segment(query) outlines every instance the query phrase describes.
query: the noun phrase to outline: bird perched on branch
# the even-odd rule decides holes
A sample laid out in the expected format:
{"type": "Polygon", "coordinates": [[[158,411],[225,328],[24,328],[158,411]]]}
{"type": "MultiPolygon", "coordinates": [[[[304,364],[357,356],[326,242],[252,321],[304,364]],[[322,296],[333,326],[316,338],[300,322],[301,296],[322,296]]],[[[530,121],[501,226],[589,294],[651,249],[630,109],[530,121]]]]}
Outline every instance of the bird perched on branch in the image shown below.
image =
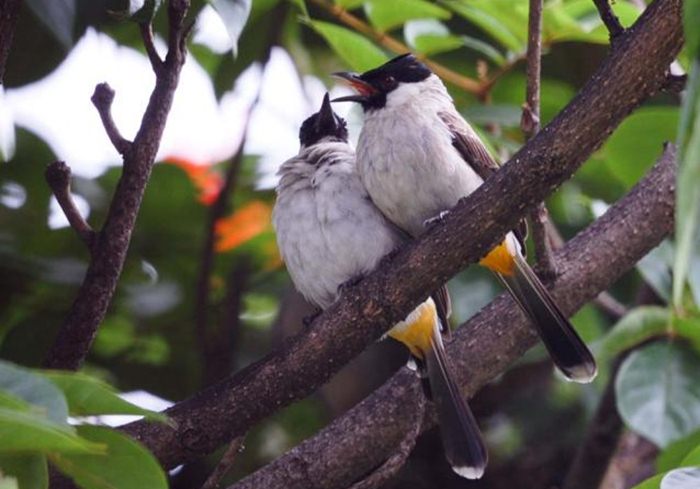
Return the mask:
{"type": "MultiPolygon", "coordinates": [[[[342,285],[372,271],[384,257],[406,240],[407,236],[387,220],[372,202],[356,171],[354,149],[348,144],[346,122],[333,113],[327,94],[320,111],[307,119],[300,128],[301,148],[298,155],[282,164],[279,171],[280,178],[273,214],[273,222],[280,251],[295,286],[310,302],[322,309],[329,307],[337,298],[342,285]]],[[[466,478],[479,478],[485,469],[487,454],[475,420],[453,379],[443,346],[441,332],[446,330],[446,307],[438,294],[426,300],[387,333],[407,346],[422,376],[428,380],[430,393],[437,409],[446,456],[454,471],[466,478]]]]}
{"type": "MultiPolygon", "coordinates": [[[[366,116],[357,147],[357,166],[359,175],[374,203],[390,221],[413,236],[420,236],[429,224],[439,219],[462,198],[474,191],[499,167],[475,132],[457,111],[442,81],[412,54],[405,54],[361,75],[347,72],[334,74],[350,84],[357,94],[333,100],[360,102],[366,116]]],[[[512,232],[479,263],[494,271],[535,326],[554,363],[569,380],[584,383],[592,381],[596,374],[596,364],[589,350],[525,260],[523,243],[512,232]]]]}

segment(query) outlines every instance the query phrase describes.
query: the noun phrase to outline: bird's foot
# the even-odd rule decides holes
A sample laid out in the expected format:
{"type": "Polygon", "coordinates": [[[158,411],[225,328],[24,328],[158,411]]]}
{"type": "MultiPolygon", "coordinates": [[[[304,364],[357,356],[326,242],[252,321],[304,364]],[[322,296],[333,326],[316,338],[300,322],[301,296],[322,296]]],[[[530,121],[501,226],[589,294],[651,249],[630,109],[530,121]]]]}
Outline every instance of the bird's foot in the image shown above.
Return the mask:
{"type": "Polygon", "coordinates": [[[302,318],[302,322],[305,328],[309,328],[315,319],[321,314],[322,310],[319,308],[315,308],[313,312],[311,314],[307,315],[302,318]]]}
{"type": "Polygon", "coordinates": [[[449,210],[442,211],[435,216],[427,219],[423,222],[424,228],[429,229],[443,222],[445,218],[449,213],[449,210]]]}
{"type": "Polygon", "coordinates": [[[352,277],[348,280],[339,285],[337,290],[339,295],[343,295],[349,288],[356,285],[364,278],[364,274],[359,274],[352,277]]]}

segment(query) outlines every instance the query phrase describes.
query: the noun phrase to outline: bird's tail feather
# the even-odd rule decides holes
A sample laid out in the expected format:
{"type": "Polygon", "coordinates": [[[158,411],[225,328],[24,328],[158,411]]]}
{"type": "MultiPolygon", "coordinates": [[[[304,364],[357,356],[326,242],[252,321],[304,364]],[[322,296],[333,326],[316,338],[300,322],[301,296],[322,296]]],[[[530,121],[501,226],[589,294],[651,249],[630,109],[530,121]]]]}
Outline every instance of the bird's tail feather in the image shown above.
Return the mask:
{"type": "Polygon", "coordinates": [[[431,340],[429,350],[424,352],[423,364],[427,372],[431,396],[437,410],[441,435],[446,457],[455,472],[461,476],[470,479],[478,479],[483,475],[487,462],[487,452],[476,421],[467,404],[461,395],[452,376],[444,350],[440,333],[436,327],[431,340]]]}
{"type": "Polygon", "coordinates": [[[592,382],[598,372],[593,355],[574,329],[569,321],[556,304],[547,290],[522,256],[516,253],[514,257],[514,262],[513,272],[509,274],[498,273],[513,297],[534,324],[555,365],[571,381],[582,383],[592,382]]]}

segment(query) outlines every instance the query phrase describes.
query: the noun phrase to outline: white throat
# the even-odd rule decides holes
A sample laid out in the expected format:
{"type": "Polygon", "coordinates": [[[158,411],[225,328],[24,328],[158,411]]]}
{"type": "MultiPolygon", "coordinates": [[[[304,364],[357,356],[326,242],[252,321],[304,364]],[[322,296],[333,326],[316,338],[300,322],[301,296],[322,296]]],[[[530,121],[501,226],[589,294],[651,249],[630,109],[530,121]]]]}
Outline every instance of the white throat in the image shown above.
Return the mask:
{"type": "Polygon", "coordinates": [[[447,104],[452,105],[452,100],[441,80],[436,75],[432,74],[423,81],[409,83],[403,82],[395,89],[387,95],[385,108],[390,109],[395,109],[404,106],[408,104],[413,105],[435,104],[440,105],[447,104]]]}

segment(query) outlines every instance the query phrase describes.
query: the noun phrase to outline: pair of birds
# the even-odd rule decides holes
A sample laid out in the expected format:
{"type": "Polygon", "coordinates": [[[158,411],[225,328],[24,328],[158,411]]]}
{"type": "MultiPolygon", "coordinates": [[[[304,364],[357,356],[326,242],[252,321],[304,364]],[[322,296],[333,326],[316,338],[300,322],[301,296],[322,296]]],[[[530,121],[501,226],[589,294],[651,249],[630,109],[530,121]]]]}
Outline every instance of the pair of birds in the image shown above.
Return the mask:
{"type": "MultiPolygon", "coordinates": [[[[324,310],[338,298],[340,285],[372,271],[384,256],[425,231],[428,225],[477,188],[498,166],[469,124],[461,117],[441,80],[411,54],[403,55],[363,74],[336,73],[358,93],[333,100],[361,103],[365,117],[356,152],[348,143],[347,123],[333,112],[327,93],[320,110],[301,125],[299,154],[282,164],[273,217],[279,248],[295,286],[312,303],[324,310]]],[[[476,422],[453,379],[441,338],[448,330],[449,298],[444,288],[436,292],[387,333],[409,348],[412,361],[428,384],[427,391],[436,405],[446,458],[456,473],[471,480],[482,476],[487,462],[487,453],[476,422]]],[[[495,272],[536,328],[556,366],[570,381],[589,382],[597,375],[594,358],[523,257],[522,237],[513,231],[479,263],[495,272]]]]}

